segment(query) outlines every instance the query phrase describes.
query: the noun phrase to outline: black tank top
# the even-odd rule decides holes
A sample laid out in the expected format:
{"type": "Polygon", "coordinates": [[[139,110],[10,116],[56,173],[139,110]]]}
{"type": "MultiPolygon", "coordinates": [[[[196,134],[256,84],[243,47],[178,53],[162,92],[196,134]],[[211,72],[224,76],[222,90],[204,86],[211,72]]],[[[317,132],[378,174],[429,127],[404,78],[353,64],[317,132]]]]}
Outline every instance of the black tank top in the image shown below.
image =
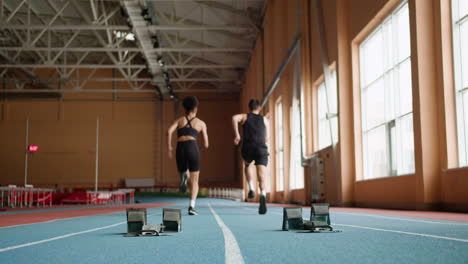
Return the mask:
{"type": "Polygon", "coordinates": [[[243,125],[243,144],[265,145],[266,132],[266,128],[264,122],[264,116],[251,113],[247,113],[247,119],[243,125]]]}
{"type": "Polygon", "coordinates": [[[196,139],[198,135],[199,132],[191,126],[191,121],[196,118],[189,120],[187,116],[185,116],[187,123],[184,127],[178,129],[177,131],[177,135],[178,137],[185,136],[190,136],[195,138],[196,139]]]}

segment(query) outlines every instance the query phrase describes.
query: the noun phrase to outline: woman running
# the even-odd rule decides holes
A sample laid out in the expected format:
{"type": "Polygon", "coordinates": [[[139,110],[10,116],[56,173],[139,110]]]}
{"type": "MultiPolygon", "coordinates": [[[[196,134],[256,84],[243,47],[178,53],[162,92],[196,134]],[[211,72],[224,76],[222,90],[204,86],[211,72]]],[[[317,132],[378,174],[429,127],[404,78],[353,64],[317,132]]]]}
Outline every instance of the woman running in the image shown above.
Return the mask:
{"type": "Polygon", "coordinates": [[[195,209],[195,204],[199,188],[198,184],[200,168],[200,155],[197,143],[197,135],[202,132],[204,145],[207,150],[209,146],[206,123],[196,117],[198,106],[198,99],[192,95],[184,98],[182,103],[185,110],[185,115],[177,119],[170,127],[167,134],[168,150],[169,157],[171,160],[173,155],[172,140],[172,135],[177,129],[177,137],[176,158],[177,168],[181,178],[181,182],[179,188],[181,192],[186,192],[187,187],[187,183],[189,183],[190,195],[190,203],[188,211],[188,215],[197,215],[198,213],[195,209]],[[189,171],[189,175],[187,174],[187,170],[189,171]]]}

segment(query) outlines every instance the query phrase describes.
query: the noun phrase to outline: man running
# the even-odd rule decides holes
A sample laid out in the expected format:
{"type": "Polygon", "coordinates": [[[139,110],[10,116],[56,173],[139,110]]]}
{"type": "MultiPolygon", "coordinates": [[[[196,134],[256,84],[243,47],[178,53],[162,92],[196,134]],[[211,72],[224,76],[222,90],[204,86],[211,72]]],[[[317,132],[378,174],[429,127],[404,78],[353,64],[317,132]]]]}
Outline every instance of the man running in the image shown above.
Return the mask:
{"type": "Polygon", "coordinates": [[[241,124],[243,128],[242,153],[242,157],[244,161],[244,168],[248,183],[249,189],[248,198],[251,199],[255,197],[255,190],[252,179],[252,162],[255,161],[257,176],[261,193],[260,199],[259,214],[264,214],[267,212],[266,201],[265,178],[267,173],[268,157],[269,154],[267,145],[269,134],[268,136],[269,120],[260,114],[261,108],[260,102],[255,99],[251,99],[248,104],[250,113],[237,114],[232,117],[232,122],[235,135],[234,144],[238,145],[241,140],[239,132],[238,125],[241,124]]]}
{"type": "Polygon", "coordinates": [[[188,211],[188,215],[196,215],[199,213],[194,209],[199,188],[198,184],[200,168],[200,155],[197,143],[197,135],[202,132],[204,145],[207,150],[209,145],[208,140],[207,128],[206,123],[196,117],[198,106],[198,101],[196,97],[192,96],[184,97],[182,104],[185,110],[185,116],[179,117],[169,128],[167,133],[168,151],[169,157],[171,160],[173,155],[172,140],[172,135],[177,129],[177,137],[176,158],[177,168],[181,178],[181,182],[179,188],[181,192],[186,192],[187,186],[187,182],[189,182],[190,196],[190,203],[188,211]],[[187,170],[189,171],[189,175],[187,175],[187,170]]]}

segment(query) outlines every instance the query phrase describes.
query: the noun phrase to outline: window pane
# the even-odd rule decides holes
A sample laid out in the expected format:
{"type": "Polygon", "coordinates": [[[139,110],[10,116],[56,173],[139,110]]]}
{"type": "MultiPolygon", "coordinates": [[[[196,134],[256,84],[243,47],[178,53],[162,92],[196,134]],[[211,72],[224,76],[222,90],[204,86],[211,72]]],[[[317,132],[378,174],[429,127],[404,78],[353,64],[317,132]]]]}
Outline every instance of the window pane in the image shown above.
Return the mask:
{"type": "Polygon", "coordinates": [[[278,149],[283,149],[283,117],[282,108],[282,104],[278,104],[277,109],[277,136],[278,134],[277,141],[278,149]]]}
{"type": "Polygon", "coordinates": [[[457,124],[459,155],[460,166],[468,166],[468,143],[467,139],[468,125],[468,97],[467,93],[464,89],[468,88],[468,19],[463,19],[468,13],[468,1],[464,0],[452,0],[453,28],[453,40],[455,79],[455,88],[457,92],[457,124]]]}
{"type": "Polygon", "coordinates": [[[458,0],[459,4],[459,15],[458,19],[462,18],[466,15],[468,14],[468,1],[464,0],[458,0]]]}
{"type": "Polygon", "coordinates": [[[338,117],[333,117],[331,120],[333,134],[333,138],[334,142],[338,142],[338,130],[339,126],[338,121],[338,117]]]}
{"type": "Polygon", "coordinates": [[[366,133],[365,137],[367,137],[367,149],[368,151],[367,156],[368,160],[367,164],[368,168],[368,178],[376,178],[386,176],[388,176],[388,169],[387,165],[388,163],[386,142],[387,142],[386,134],[386,130],[385,126],[381,126],[366,133]]]}
{"type": "Polygon", "coordinates": [[[328,121],[327,119],[321,119],[323,120],[319,120],[319,149],[322,149],[330,145],[331,145],[330,135],[330,131],[328,121]]]}
{"type": "Polygon", "coordinates": [[[304,188],[304,176],[302,164],[302,158],[301,147],[300,143],[301,141],[299,117],[299,108],[297,104],[294,104],[292,112],[293,121],[292,123],[293,127],[292,132],[293,133],[292,137],[291,148],[290,146],[292,156],[291,161],[291,166],[290,173],[291,171],[290,180],[291,188],[293,189],[304,188]]]}
{"type": "Polygon", "coordinates": [[[384,71],[386,71],[390,69],[394,66],[395,62],[394,51],[391,44],[393,41],[392,21],[391,19],[387,19],[385,23],[383,25],[383,30],[384,38],[383,47],[385,51],[383,54],[384,62],[383,60],[384,67],[384,71]]]}
{"type": "Polygon", "coordinates": [[[399,94],[398,89],[399,88],[394,86],[394,81],[395,75],[394,71],[388,71],[384,76],[384,85],[385,95],[384,93],[385,99],[385,105],[384,103],[385,111],[385,122],[388,122],[394,119],[397,115],[397,99],[399,94]]]}
{"type": "Polygon", "coordinates": [[[279,165],[278,170],[278,190],[280,191],[284,190],[284,170],[283,166],[284,162],[283,151],[280,151],[278,155],[279,159],[278,161],[279,165]]]}
{"type": "Polygon", "coordinates": [[[398,60],[396,63],[400,62],[410,56],[410,39],[409,18],[409,14],[407,4],[398,11],[396,18],[397,28],[396,26],[397,45],[398,53],[397,51],[398,56],[398,60]]]}
{"type": "Polygon", "coordinates": [[[385,122],[385,99],[384,92],[383,81],[381,78],[366,89],[366,108],[365,110],[367,115],[366,130],[372,128],[385,122]]]}
{"type": "Polygon", "coordinates": [[[397,150],[398,166],[397,170],[398,174],[408,174],[414,172],[415,168],[414,153],[414,148],[413,125],[413,114],[410,114],[396,121],[397,136],[397,140],[399,147],[397,150]]]}
{"type": "MultiPolygon", "coordinates": [[[[329,121],[327,118],[327,114],[332,114],[334,115],[338,113],[337,98],[336,71],[332,71],[330,74],[330,87],[326,90],[324,81],[318,88],[318,116],[319,120],[318,129],[318,133],[319,149],[325,148],[331,145],[332,143],[330,135],[330,126],[329,121]],[[329,98],[327,103],[327,94],[329,98]]],[[[333,123],[333,119],[331,123],[332,129],[334,142],[337,142],[338,125],[333,123]]]]}
{"type": "Polygon", "coordinates": [[[280,191],[284,190],[284,159],[283,154],[284,156],[283,147],[283,121],[282,104],[278,102],[276,109],[276,128],[277,154],[277,190],[280,191]]]}
{"type": "Polygon", "coordinates": [[[408,60],[401,64],[398,71],[398,80],[399,98],[398,102],[399,104],[399,108],[398,115],[401,116],[406,114],[412,112],[412,91],[411,68],[411,62],[412,61],[408,60]]]}
{"type": "Polygon", "coordinates": [[[325,118],[326,116],[327,109],[326,108],[326,103],[325,86],[323,83],[319,86],[318,91],[318,118],[321,119],[325,118]]]}
{"type": "Polygon", "coordinates": [[[363,177],[364,179],[368,179],[372,177],[370,177],[369,164],[369,160],[368,155],[369,157],[368,144],[368,137],[366,133],[363,137],[363,167],[364,173],[363,177]]]}
{"type": "Polygon", "coordinates": [[[330,102],[329,100],[330,106],[330,112],[332,113],[336,113],[338,112],[337,99],[337,80],[336,71],[332,71],[330,75],[331,80],[330,81],[329,93],[330,97],[330,102]]]}
{"type": "Polygon", "coordinates": [[[364,77],[362,86],[366,86],[370,84],[370,83],[378,78],[378,76],[382,74],[383,70],[383,59],[382,61],[383,52],[382,45],[383,47],[382,34],[381,30],[378,30],[372,35],[370,39],[368,39],[363,48],[364,57],[363,72],[364,72],[363,77],[364,77]]]}
{"type": "Polygon", "coordinates": [[[461,53],[461,57],[462,81],[462,85],[461,89],[467,88],[468,86],[468,21],[460,25],[460,37],[461,53]]]}
{"type": "Polygon", "coordinates": [[[459,154],[460,158],[460,165],[464,167],[467,163],[468,165],[467,156],[467,138],[468,138],[467,134],[468,124],[467,120],[468,110],[468,91],[465,91],[461,93],[461,97],[460,101],[461,105],[459,109],[461,109],[460,118],[463,122],[459,122],[459,133],[458,138],[460,146],[459,154]]]}
{"type": "Polygon", "coordinates": [[[391,168],[389,176],[392,175],[392,176],[397,175],[397,155],[398,151],[397,150],[399,147],[397,140],[396,131],[396,126],[389,126],[390,140],[389,142],[391,151],[391,163],[390,168],[391,168]]]}

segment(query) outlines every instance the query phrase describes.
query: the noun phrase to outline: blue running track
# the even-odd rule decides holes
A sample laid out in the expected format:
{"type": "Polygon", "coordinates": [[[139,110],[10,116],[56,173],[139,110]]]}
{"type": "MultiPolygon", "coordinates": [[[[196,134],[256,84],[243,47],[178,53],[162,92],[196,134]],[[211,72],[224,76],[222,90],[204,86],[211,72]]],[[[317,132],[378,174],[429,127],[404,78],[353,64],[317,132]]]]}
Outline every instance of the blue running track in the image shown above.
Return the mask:
{"type": "MultiPolygon", "coordinates": [[[[429,263],[468,263],[468,223],[357,213],[331,212],[332,225],[342,233],[309,233],[281,231],[282,217],[282,207],[269,207],[267,215],[259,215],[257,206],[228,200],[207,198],[198,200],[197,204],[198,216],[187,216],[187,199],[162,197],[147,199],[148,202],[175,203],[171,208],[183,208],[182,232],[159,237],[126,237],[126,211],[115,213],[80,217],[13,227],[0,228],[0,263],[5,264],[32,263],[36,264],[69,263],[246,263],[429,263]]],[[[162,208],[148,209],[148,223],[161,224],[162,208]]],[[[308,218],[310,210],[304,209],[304,218],[308,218]]]]}

